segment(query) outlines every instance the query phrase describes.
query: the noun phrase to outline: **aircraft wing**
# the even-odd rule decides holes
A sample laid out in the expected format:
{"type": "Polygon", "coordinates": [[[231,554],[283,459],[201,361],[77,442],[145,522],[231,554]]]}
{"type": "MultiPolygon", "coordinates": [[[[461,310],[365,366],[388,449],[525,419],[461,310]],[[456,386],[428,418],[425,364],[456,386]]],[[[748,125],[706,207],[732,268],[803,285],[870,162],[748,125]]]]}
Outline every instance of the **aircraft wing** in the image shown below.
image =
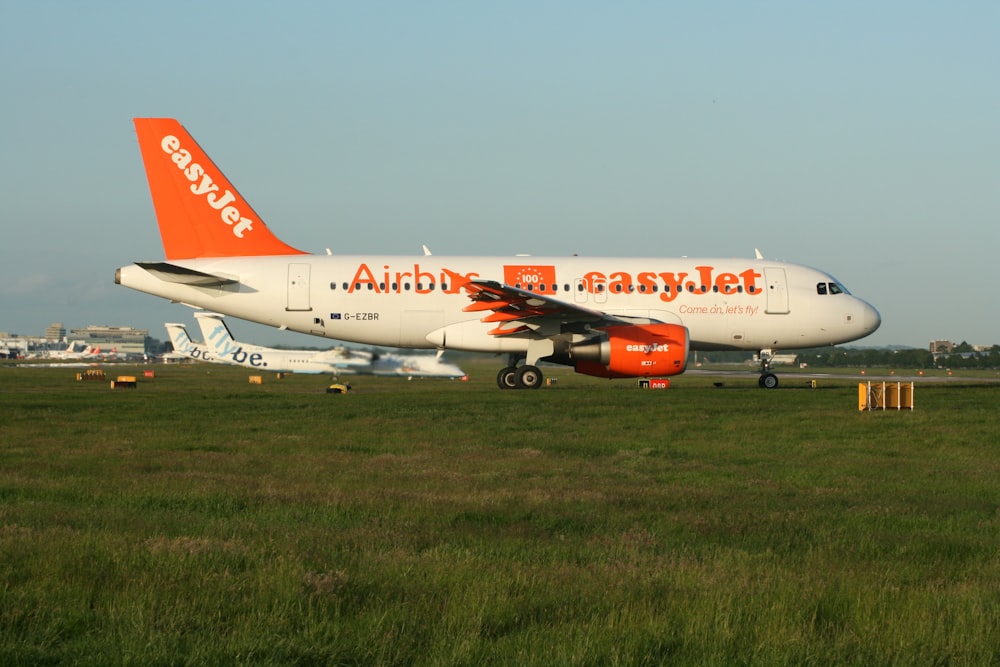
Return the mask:
{"type": "Polygon", "coordinates": [[[373,362],[373,354],[367,351],[352,349],[340,346],[322,351],[316,353],[314,359],[318,361],[329,363],[339,368],[350,366],[359,366],[368,365],[373,362]]]}
{"type": "Polygon", "coordinates": [[[497,323],[497,327],[488,332],[497,336],[531,332],[544,336],[571,331],[626,324],[631,322],[606,313],[556,299],[549,296],[516,288],[493,281],[473,280],[463,285],[473,303],[462,309],[466,312],[489,312],[482,318],[483,322],[497,323]]]}

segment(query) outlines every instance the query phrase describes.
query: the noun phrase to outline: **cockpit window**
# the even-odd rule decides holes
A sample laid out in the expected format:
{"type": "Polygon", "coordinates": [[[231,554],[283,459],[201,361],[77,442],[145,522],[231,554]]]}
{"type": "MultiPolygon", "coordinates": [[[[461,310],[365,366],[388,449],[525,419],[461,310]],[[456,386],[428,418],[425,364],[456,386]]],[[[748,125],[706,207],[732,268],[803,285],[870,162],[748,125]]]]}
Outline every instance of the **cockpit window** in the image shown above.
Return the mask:
{"type": "Polygon", "coordinates": [[[818,295],[825,295],[850,294],[841,284],[834,282],[822,282],[817,284],[816,289],[818,295]]]}

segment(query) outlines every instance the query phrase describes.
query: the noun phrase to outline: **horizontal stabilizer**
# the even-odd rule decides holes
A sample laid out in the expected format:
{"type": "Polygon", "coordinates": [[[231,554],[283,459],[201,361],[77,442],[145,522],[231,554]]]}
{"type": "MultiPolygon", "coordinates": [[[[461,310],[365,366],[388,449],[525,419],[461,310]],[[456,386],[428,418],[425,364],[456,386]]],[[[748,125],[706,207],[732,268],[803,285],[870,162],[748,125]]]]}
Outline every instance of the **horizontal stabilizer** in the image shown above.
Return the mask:
{"type": "Polygon", "coordinates": [[[148,272],[165,281],[175,283],[199,287],[220,287],[238,283],[236,279],[214,275],[165,262],[137,262],[136,264],[148,272]]]}

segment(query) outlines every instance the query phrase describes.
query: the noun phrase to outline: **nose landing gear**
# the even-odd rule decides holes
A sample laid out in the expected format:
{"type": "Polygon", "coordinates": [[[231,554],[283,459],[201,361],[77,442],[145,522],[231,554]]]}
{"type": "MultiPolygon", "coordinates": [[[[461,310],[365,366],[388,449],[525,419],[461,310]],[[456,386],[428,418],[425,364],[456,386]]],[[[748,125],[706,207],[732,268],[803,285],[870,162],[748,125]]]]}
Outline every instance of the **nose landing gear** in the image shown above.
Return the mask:
{"type": "Polygon", "coordinates": [[[759,357],[761,366],[760,375],[758,382],[759,387],[767,389],[773,389],[778,387],[779,383],[778,376],[770,371],[770,366],[774,353],[772,349],[763,349],[759,351],[759,357]]]}

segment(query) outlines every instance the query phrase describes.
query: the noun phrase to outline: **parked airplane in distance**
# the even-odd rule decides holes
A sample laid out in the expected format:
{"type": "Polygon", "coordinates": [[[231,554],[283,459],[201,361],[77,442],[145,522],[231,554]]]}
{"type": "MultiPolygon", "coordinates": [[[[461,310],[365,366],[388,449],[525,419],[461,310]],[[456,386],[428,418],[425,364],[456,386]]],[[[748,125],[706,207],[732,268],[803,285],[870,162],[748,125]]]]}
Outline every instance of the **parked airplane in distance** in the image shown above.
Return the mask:
{"type": "Polygon", "coordinates": [[[195,314],[202,333],[204,344],[217,360],[255,369],[282,372],[308,373],[359,374],[385,376],[459,378],[466,376],[464,371],[456,365],[443,361],[440,357],[431,354],[415,355],[381,354],[339,346],[328,350],[291,350],[272,348],[235,341],[221,314],[200,312],[195,314]]]}
{"type": "Polygon", "coordinates": [[[117,356],[117,348],[112,349],[110,352],[102,352],[101,348],[86,344],[81,341],[74,341],[69,343],[65,349],[61,350],[50,350],[44,355],[49,358],[64,360],[78,360],[97,361],[102,359],[113,358],[117,356]],[[82,345],[82,348],[77,349],[77,345],[82,345]]]}
{"type": "Polygon", "coordinates": [[[542,383],[541,360],[572,366],[579,373],[608,378],[676,375],[684,371],[689,350],[751,350],[761,354],[760,386],[771,388],[779,384],[767,361],[776,350],[812,347],[848,342],[870,335],[882,322],[876,308],[851,294],[831,275],[799,264],[755,259],[531,257],[359,256],[309,255],[279,240],[185,130],[175,119],[134,119],[165,254],[165,261],[142,261],[116,270],[115,283],[174,301],[273,326],[329,338],[390,347],[449,349],[508,354],[508,362],[496,376],[500,388],[538,388],[542,383]]]}

